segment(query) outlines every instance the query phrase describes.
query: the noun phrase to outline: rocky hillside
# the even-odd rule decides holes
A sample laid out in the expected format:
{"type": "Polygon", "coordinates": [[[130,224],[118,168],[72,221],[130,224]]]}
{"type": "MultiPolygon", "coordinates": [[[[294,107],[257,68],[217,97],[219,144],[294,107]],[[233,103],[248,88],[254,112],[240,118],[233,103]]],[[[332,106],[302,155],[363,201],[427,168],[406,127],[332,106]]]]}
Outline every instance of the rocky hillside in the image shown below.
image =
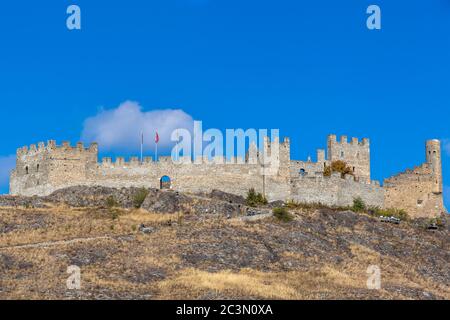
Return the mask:
{"type": "Polygon", "coordinates": [[[59,191],[46,198],[0,197],[0,299],[274,299],[450,299],[449,236],[447,217],[436,230],[428,230],[426,221],[410,221],[397,224],[382,222],[367,214],[323,208],[301,208],[289,209],[293,219],[279,219],[272,215],[272,207],[279,207],[282,203],[270,204],[257,208],[248,208],[243,198],[215,191],[210,194],[192,195],[170,191],[148,190],[144,195],[140,189],[120,189],[75,187],[59,191]],[[66,269],[73,264],[81,269],[81,289],[69,289],[66,283],[69,276],[66,269]],[[378,266],[381,272],[381,289],[367,289],[368,266],[378,266]]]}

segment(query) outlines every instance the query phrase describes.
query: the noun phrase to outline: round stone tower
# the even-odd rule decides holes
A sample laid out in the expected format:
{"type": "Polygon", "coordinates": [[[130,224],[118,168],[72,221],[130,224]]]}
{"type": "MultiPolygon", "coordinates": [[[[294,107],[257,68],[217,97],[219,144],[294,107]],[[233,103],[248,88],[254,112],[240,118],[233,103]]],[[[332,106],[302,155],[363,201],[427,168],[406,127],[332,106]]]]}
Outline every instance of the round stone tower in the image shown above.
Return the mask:
{"type": "Polygon", "coordinates": [[[432,169],[433,169],[434,179],[433,193],[442,193],[443,191],[442,175],[441,156],[441,144],[439,140],[435,139],[426,141],[426,157],[427,163],[431,165],[432,169]]]}

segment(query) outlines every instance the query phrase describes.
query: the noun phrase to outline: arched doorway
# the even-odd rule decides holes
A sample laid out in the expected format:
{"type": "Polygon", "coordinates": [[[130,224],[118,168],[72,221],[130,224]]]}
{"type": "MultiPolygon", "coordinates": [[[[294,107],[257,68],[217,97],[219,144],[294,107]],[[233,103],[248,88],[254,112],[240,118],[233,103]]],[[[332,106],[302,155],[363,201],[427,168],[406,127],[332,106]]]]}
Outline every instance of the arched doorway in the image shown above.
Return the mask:
{"type": "Polygon", "coordinates": [[[160,182],[160,189],[171,189],[171,180],[169,176],[165,175],[161,177],[160,182]]]}

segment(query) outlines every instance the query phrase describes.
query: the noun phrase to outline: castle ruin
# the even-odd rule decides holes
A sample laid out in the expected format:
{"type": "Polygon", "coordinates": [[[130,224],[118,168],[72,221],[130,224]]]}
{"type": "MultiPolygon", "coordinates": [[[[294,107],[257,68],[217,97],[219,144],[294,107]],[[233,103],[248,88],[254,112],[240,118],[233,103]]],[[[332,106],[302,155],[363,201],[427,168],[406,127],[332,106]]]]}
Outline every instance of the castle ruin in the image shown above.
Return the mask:
{"type": "Polygon", "coordinates": [[[264,141],[263,150],[258,150],[254,144],[250,145],[245,159],[237,157],[228,160],[223,157],[203,158],[192,161],[190,157],[183,157],[179,163],[172,161],[172,157],[160,157],[157,162],[147,156],[142,163],[136,156],[127,161],[120,156],[113,162],[111,158],[104,158],[98,163],[98,146],[95,142],[86,148],[82,142],[73,147],[67,141],[58,146],[54,140],[17,149],[16,168],[12,171],[10,181],[10,194],[15,195],[31,196],[35,195],[44,196],[62,188],[79,185],[86,186],[168,188],[183,192],[198,193],[209,192],[214,189],[245,196],[250,187],[264,194],[269,201],[280,200],[290,200],[306,203],[320,203],[331,206],[350,206],[358,196],[369,206],[404,209],[413,217],[433,217],[445,212],[442,193],[442,175],[440,142],[436,140],[426,141],[426,163],[385,180],[382,187],[378,181],[371,180],[370,167],[370,143],[368,139],[352,138],[349,142],[346,136],[341,137],[338,142],[336,135],[329,135],[327,143],[327,153],[324,149],[317,150],[317,162],[292,160],[290,156],[290,140],[286,137],[281,143],[277,137],[271,141],[267,137],[264,141]],[[325,168],[337,160],[342,160],[350,167],[352,172],[342,177],[340,173],[333,173],[329,176],[324,176],[325,168]],[[275,159],[276,167],[268,170],[259,157],[271,154],[272,150],[277,150],[275,159]]]}

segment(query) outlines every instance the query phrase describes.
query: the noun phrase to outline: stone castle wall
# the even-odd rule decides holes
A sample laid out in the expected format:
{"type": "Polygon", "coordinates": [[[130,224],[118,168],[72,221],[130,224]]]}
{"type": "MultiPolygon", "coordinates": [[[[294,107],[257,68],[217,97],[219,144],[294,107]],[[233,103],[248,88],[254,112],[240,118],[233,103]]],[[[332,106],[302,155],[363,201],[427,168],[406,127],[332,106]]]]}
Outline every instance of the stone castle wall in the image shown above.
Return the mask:
{"type": "Polygon", "coordinates": [[[352,138],[350,142],[348,142],[347,136],[342,136],[339,142],[336,139],[336,135],[330,135],[328,138],[328,160],[330,161],[343,160],[352,168],[354,175],[362,181],[370,181],[370,144],[369,139],[365,138],[360,141],[356,138],[352,138]]]}
{"type": "Polygon", "coordinates": [[[335,135],[329,135],[328,140],[328,157],[322,149],[317,150],[317,161],[298,161],[290,159],[290,142],[287,138],[281,143],[276,139],[272,142],[265,140],[263,150],[257,150],[255,145],[250,146],[245,159],[239,158],[226,159],[218,157],[211,159],[197,159],[193,162],[188,158],[181,158],[179,163],[174,163],[170,157],[160,157],[157,162],[147,156],[142,163],[135,157],[128,160],[119,157],[113,162],[111,158],[105,158],[98,162],[98,146],[94,143],[87,147],[80,143],[73,147],[65,141],[60,147],[53,141],[18,149],[16,168],[11,174],[10,185],[10,193],[14,195],[47,195],[59,189],[71,186],[142,187],[160,188],[161,184],[161,177],[169,176],[171,189],[192,193],[209,192],[214,189],[245,196],[250,188],[265,194],[269,201],[280,200],[290,200],[309,203],[320,203],[332,206],[344,206],[351,205],[355,197],[360,197],[370,206],[403,208],[415,216],[431,216],[444,211],[442,196],[442,176],[440,164],[440,144],[431,139],[427,144],[427,163],[413,170],[385,180],[385,186],[381,187],[379,182],[370,180],[370,159],[369,140],[364,138],[361,142],[354,138],[349,143],[344,135],[338,143],[335,135]],[[330,177],[323,177],[324,167],[336,160],[344,160],[353,170],[353,176],[341,177],[335,174],[330,177]],[[270,163],[264,164],[264,158],[270,158],[270,163]]]}
{"type": "Polygon", "coordinates": [[[369,206],[384,207],[384,190],[375,180],[371,183],[359,182],[354,181],[354,177],[347,174],[343,180],[340,173],[334,173],[329,177],[324,177],[321,173],[314,175],[307,175],[293,179],[291,199],[301,203],[325,203],[332,206],[347,206],[352,205],[355,198],[359,197],[369,206]]]}
{"type": "Polygon", "coordinates": [[[148,156],[142,164],[135,156],[128,161],[119,156],[114,162],[109,158],[102,159],[101,163],[97,163],[98,149],[96,143],[86,149],[81,143],[72,148],[67,142],[58,148],[53,140],[46,145],[40,142],[40,149],[32,146],[19,149],[17,153],[17,163],[10,180],[10,193],[16,195],[48,195],[54,191],[65,187],[80,185],[84,186],[131,187],[145,187],[160,188],[161,178],[165,176],[170,177],[171,187],[176,190],[195,193],[206,192],[216,189],[245,196],[250,188],[254,188],[258,192],[265,193],[269,199],[277,200],[286,199],[290,194],[289,181],[289,155],[290,151],[289,140],[287,139],[282,144],[277,141],[266,143],[264,152],[267,157],[271,156],[271,149],[275,144],[280,155],[273,159],[271,164],[264,168],[260,165],[257,153],[249,154],[247,159],[236,158],[228,159],[217,157],[213,159],[200,159],[193,162],[188,158],[181,158],[179,163],[174,163],[170,157],[160,157],[156,163],[148,156]]]}
{"type": "Polygon", "coordinates": [[[437,215],[445,211],[442,193],[442,178],[441,159],[440,142],[437,140],[431,140],[426,142],[426,162],[421,165],[392,177],[385,180],[384,185],[386,192],[385,203],[386,207],[401,208],[405,209],[409,214],[415,217],[428,217],[437,215]]]}

